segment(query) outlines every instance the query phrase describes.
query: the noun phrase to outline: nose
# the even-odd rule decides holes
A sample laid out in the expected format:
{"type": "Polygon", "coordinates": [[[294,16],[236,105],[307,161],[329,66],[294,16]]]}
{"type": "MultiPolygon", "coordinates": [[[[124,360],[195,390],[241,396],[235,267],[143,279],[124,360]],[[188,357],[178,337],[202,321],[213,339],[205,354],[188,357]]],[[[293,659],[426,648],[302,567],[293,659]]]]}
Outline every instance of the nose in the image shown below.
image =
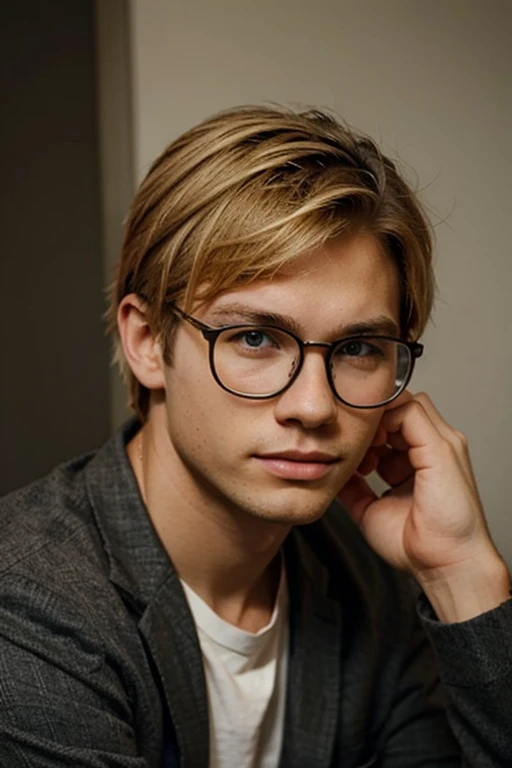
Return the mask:
{"type": "Polygon", "coordinates": [[[300,423],[305,429],[314,429],[324,425],[331,424],[337,418],[338,408],[338,402],[331,388],[327,377],[325,361],[325,351],[311,348],[305,350],[303,365],[297,377],[289,388],[278,397],[275,402],[275,414],[278,421],[284,423],[293,421],[300,423]]]}

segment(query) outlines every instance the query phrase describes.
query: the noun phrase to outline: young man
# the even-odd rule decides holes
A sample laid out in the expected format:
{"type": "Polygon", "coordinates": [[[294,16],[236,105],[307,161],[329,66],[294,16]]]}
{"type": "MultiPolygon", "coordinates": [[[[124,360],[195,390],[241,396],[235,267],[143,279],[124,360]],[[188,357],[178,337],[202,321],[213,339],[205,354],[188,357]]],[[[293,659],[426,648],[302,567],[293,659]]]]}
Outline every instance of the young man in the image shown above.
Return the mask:
{"type": "Polygon", "coordinates": [[[137,417],[97,453],[76,459],[1,503],[0,656],[0,764],[6,766],[270,768],[504,766],[512,762],[512,605],[508,572],[488,534],[463,436],[446,423],[427,396],[407,390],[432,302],[430,229],[412,192],[376,146],[318,111],[299,114],[264,108],[242,108],[221,114],[180,137],[157,160],[137,194],[128,219],[125,244],[111,297],[110,320],[137,417]],[[364,479],[376,469],[391,489],[378,499],[364,479]],[[422,587],[416,599],[408,574],[422,587]]]}

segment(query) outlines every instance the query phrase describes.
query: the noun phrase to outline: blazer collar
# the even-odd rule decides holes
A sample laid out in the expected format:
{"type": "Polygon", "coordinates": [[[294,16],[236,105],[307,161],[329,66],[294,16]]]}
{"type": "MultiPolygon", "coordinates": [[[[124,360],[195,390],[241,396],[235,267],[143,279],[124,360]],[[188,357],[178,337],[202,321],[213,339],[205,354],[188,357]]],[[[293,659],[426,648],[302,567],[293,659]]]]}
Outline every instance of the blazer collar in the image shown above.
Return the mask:
{"type": "Polygon", "coordinates": [[[135,419],[125,425],[95,456],[86,467],[86,482],[90,501],[109,564],[109,577],[138,616],[138,629],[156,667],[170,713],[180,752],[180,765],[184,768],[207,768],[209,757],[209,741],[207,699],[201,652],[193,619],[178,576],[150,521],[126,453],[126,445],[141,426],[135,419]]]}
{"type": "Polygon", "coordinates": [[[154,530],[139,491],[138,485],[126,453],[126,445],[140,428],[139,422],[134,419],[125,424],[96,454],[86,468],[86,483],[89,497],[98,528],[103,540],[103,545],[108,559],[110,579],[144,609],[159,587],[174,569],[154,530]]]}
{"type": "MultiPolygon", "coordinates": [[[[178,741],[182,768],[207,768],[209,759],[207,695],[201,652],[193,619],[177,574],[150,521],[126,453],[126,445],[141,426],[135,419],[125,425],[91,460],[85,470],[88,493],[109,564],[109,577],[139,614],[138,626],[158,670],[178,741]]],[[[281,768],[325,768],[330,765],[338,718],[342,634],[340,602],[328,595],[329,575],[308,542],[308,529],[293,529],[284,546],[289,594],[290,638],[286,711],[281,768]]]]}

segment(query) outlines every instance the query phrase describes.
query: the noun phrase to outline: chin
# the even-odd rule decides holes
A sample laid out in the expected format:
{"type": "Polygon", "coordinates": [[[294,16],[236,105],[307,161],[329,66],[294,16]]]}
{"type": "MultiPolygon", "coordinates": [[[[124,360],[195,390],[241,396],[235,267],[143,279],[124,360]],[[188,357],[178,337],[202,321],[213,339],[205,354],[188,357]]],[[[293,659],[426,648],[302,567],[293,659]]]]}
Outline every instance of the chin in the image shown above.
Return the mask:
{"type": "Polygon", "coordinates": [[[324,509],[321,513],[315,514],[306,514],[302,515],[296,514],[290,514],[288,515],[284,514],[271,517],[270,516],[263,518],[270,523],[273,523],[277,525],[285,525],[289,527],[302,526],[312,524],[319,520],[324,515],[326,510],[324,509]]]}
{"type": "Polygon", "coordinates": [[[332,496],[320,502],[318,499],[309,501],[309,503],[304,499],[297,500],[296,498],[288,503],[281,499],[279,504],[275,501],[263,507],[261,504],[249,506],[245,504],[245,511],[255,518],[273,523],[289,526],[306,525],[314,522],[322,517],[333,500],[332,496]]]}

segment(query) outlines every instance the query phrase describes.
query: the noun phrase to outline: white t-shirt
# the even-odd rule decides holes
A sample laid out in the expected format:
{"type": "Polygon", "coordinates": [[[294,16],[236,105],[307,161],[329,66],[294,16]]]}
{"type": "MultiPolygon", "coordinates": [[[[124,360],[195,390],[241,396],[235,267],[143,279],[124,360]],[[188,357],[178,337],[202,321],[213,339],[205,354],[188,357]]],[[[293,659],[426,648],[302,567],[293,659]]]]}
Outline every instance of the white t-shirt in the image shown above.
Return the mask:
{"type": "Polygon", "coordinates": [[[288,604],[285,571],[283,566],[275,607],[269,624],[255,633],[245,631],[224,621],[187,585],[182,582],[196,625],[203,656],[207,686],[210,726],[210,768],[278,768],[282,743],[285,703],[288,650],[288,604]]]}

